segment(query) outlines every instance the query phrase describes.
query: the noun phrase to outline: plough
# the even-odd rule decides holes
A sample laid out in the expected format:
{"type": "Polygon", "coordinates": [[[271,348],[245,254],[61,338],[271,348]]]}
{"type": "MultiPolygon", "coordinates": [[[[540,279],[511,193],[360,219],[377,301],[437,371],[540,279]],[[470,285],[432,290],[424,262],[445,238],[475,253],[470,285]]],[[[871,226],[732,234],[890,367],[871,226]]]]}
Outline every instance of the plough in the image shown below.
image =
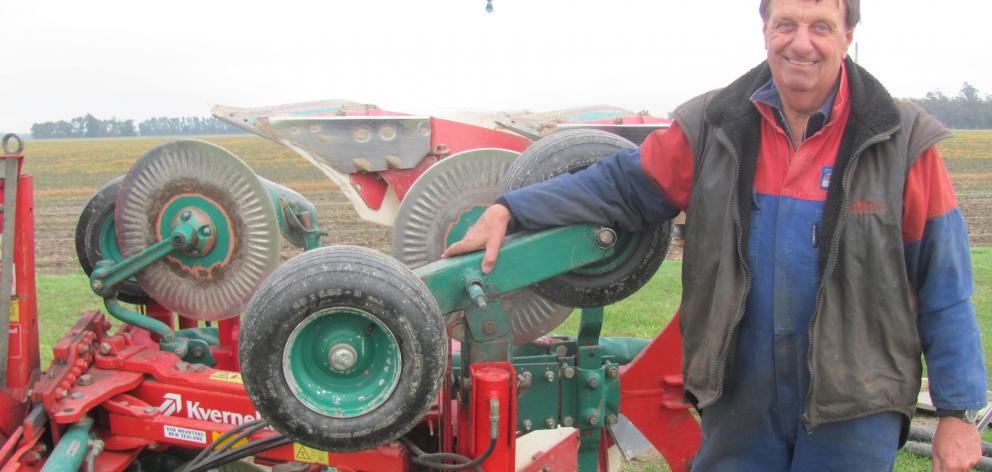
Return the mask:
{"type": "Polygon", "coordinates": [[[10,328],[3,351],[0,433],[2,471],[240,470],[269,465],[273,470],[352,471],[445,470],[528,471],[607,470],[645,446],[655,446],[674,471],[686,470],[700,440],[699,425],[683,398],[678,322],[671,323],[653,340],[600,337],[604,306],[630,295],[649,279],[666,255],[671,225],[663,224],[638,234],[584,224],[510,237],[492,274],[481,273],[481,254],[438,260],[445,247],[460,239],[486,206],[503,192],[588,166],[601,156],[632,145],[666,121],[610,108],[575,110],[539,115],[499,114],[486,126],[432,117],[408,116],[342,100],[256,109],[214,108],[215,115],[296,150],[336,183],[363,219],[393,227],[393,256],[356,246],[324,246],[315,207],[296,191],[259,177],[233,153],[204,141],[180,140],[153,148],[136,161],[127,174],[98,189],[81,214],[76,235],[78,258],[106,310],[85,312],[53,349],[54,361],[43,371],[40,366],[34,268],[32,177],[19,172],[24,159],[17,137],[4,138],[2,257],[0,276],[1,322],[10,328]],[[549,335],[576,308],[582,309],[577,337],[549,335]],[[280,238],[305,251],[280,266],[280,238]]]}

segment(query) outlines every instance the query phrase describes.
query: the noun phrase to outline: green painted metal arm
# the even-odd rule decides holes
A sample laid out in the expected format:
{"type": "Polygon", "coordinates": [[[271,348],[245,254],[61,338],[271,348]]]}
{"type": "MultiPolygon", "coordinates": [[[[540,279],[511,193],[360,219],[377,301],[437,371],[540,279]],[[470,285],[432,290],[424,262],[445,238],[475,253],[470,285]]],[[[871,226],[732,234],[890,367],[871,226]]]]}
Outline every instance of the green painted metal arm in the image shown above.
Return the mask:
{"type": "Polygon", "coordinates": [[[490,274],[482,274],[481,267],[483,255],[481,251],[450,259],[443,259],[416,269],[415,273],[425,282],[436,298],[441,312],[446,313],[479,306],[477,292],[470,296],[469,289],[474,282],[482,286],[486,295],[492,297],[530,285],[603,259],[612,255],[615,248],[602,248],[596,244],[596,236],[600,228],[592,225],[577,225],[558,228],[517,237],[508,237],[500,252],[496,266],[490,274]]]}
{"type": "Polygon", "coordinates": [[[137,312],[124,308],[115,297],[108,297],[103,300],[108,313],[117,319],[125,323],[145,329],[159,336],[163,344],[174,342],[176,338],[174,331],[167,325],[153,318],[137,312]]]}
{"type": "Polygon", "coordinates": [[[80,421],[70,426],[56,445],[48,459],[45,463],[42,472],[75,472],[79,470],[85,459],[89,446],[90,433],[93,423],[92,418],[86,417],[80,421]]]}
{"type": "Polygon", "coordinates": [[[192,239],[195,229],[189,225],[182,225],[174,230],[170,238],[164,239],[149,247],[143,251],[115,264],[111,261],[99,261],[97,266],[91,274],[91,287],[97,294],[105,297],[117,291],[115,287],[152,263],[166,256],[178,248],[186,245],[188,241],[192,239]]]}

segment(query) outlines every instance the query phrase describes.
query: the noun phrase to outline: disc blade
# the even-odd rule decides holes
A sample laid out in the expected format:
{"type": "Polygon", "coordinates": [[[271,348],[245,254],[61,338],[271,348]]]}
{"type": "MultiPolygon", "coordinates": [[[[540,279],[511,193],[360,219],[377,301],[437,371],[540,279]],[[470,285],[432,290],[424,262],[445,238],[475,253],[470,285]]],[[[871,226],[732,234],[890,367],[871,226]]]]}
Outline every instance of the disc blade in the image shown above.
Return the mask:
{"type": "MultiPolygon", "coordinates": [[[[446,247],[460,239],[467,229],[466,221],[473,220],[499,196],[499,183],[519,153],[500,149],[477,149],[447,157],[431,167],[417,179],[402,202],[393,229],[393,247],[394,257],[413,268],[438,260],[446,247]]],[[[572,309],[551,303],[529,288],[523,288],[500,296],[502,306],[508,313],[514,344],[524,344],[550,332],[567,318],[572,309]]],[[[448,315],[449,321],[460,313],[448,315]]]]}
{"type": "Polygon", "coordinates": [[[116,228],[119,246],[124,257],[131,257],[167,237],[176,220],[176,214],[191,208],[204,214],[214,226],[217,242],[207,254],[195,255],[173,253],[151,264],[136,275],[139,285],[155,300],[168,309],[198,320],[216,320],[237,316],[263,280],[277,266],[280,245],[276,214],[266,191],[253,171],[237,157],[224,149],[203,141],[181,140],[162,145],[149,151],[136,162],[121,184],[116,209],[116,228]]]}

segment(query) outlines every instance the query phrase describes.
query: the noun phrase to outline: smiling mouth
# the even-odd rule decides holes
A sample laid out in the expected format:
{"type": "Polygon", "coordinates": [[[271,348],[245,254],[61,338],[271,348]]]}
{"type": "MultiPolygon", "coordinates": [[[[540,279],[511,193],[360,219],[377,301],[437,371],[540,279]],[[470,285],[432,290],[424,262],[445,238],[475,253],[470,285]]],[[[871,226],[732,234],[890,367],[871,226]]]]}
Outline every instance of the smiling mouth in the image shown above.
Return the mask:
{"type": "Polygon", "coordinates": [[[804,66],[809,66],[813,65],[817,63],[817,61],[802,61],[790,58],[787,58],[790,63],[795,65],[804,66]]]}

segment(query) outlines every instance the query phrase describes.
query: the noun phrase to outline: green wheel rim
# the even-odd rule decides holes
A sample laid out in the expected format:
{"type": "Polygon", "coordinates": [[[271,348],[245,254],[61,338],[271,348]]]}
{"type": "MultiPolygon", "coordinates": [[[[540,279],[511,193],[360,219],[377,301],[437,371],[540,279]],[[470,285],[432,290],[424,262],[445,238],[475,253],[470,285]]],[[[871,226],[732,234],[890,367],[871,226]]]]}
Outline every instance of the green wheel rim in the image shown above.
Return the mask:
{"type": "Polygon", "coordinates": [[[613,255],[602,260],[582,267],[572,271],[571,273],[586,275],[598,275],[610,272],[618,267],[632,255],[636,249],[641,236],[640,233],[636,233],[627,231],[618,231],[613,255]]]}
{"type": "Polygon", "coordinates": [[[390,397],[399,382],[402,359],[399,346],[394,335],[379,319],[359,309],[339,307],[321,311],[310,316],[294,329],[289,338],[283,356],[284,375],[294,396],[310,409],[327,417],[346,418],[361,416],[378,408],[390,397]]]}

